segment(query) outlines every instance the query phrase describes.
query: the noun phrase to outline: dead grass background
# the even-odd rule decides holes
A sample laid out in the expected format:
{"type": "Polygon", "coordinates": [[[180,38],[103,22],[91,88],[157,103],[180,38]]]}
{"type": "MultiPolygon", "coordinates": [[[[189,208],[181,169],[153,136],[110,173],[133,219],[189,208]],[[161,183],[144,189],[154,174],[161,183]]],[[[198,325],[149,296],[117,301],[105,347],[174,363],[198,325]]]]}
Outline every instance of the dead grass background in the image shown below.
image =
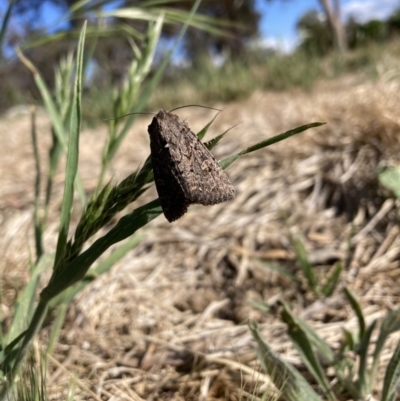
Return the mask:
{"type": "MultiPolygon", "coordinates": [[[[257,92],[247,102],[228,104],[211,128],[215,135],[235,124],[241,123],[214,152],[220,158],[265,138],[312,121],[327,121],[328,125],[310,131],[239,160],[227,170],[237,192],[235,201],[212,207],[195,206],[178,222],[169,224],[162,215],[145,228],[146,235],[142,243],[109,273],[99,278],[82,292],[71,307],[47,374],[50,400],[65,400],[68,388],[76,386],[76,400],[244,400],[248,394],[261,395],[268,382],[257,362],[254,343],[247,327],[248,318],[256,320],[265,339],[275,351],[302,370],[301,361],[290,345],[278,316],[276,304],[280,298],[289,302],[298,315],[306,319],[334,347],[339,347],[343,328],[357,330],[357,321],[339,289],[328,299],[315,299],[304,285],[297,286],[268,268],[261,260],[275,262],[301,278],[290,242],[290,233],[303,238],[310,259],[322,279],[338,259],[345,263],[340,286],[347,284],[360,299],[368,322],[398,307],[400,294],[399,277],[400,234],[398,229],[399,203],[378,182],[376,172],[379,163],[399,163],[400,105],[400,82],[383,74],[376,82],[365,82],[361,77],[353,76],[319,84],[311,93],[295,90],[285,93],[257,92]],[[260,312],[251,303],[263,300],[271,307],[271,313],[260,312]]],[[[9,322],[18,290],[29,278],[29,258],[34,249],[32,223],[34,168],[28,116],[15,116],[0,120],[0,266],[2,277],[2,311],[5,327],[9,322]]],[[[110,178],[119,182],[144,161],[149,152],[146,117],[138,121],[112,164],[110,178]]],[[[80,169],[88,193],[95,188],[105,127],[82,132],[80,169]]],[[[54,251],[64,176],[60,172],[57,176],[49,228],[45,237],[46,251],[54,251]]],[[[201,109],[186,109],[179,112],[196,132],[211,119],[213,112],[201,109]]],[[[49,144],[49,123],[45,114],[39,114],[38,127],[42,156],[46,160],[49,144]]],[[[380,378],[400,336],[392,335],[382,359],[380,378]]],[[[36,346],[40,350],[47,344],[47,331],[45,327],[36,346]]],[[[146,202],[156,196],[153,188],[139,202],[146,202]]],[[[75,222],[81,212],[77,201],[75,222]]]]}

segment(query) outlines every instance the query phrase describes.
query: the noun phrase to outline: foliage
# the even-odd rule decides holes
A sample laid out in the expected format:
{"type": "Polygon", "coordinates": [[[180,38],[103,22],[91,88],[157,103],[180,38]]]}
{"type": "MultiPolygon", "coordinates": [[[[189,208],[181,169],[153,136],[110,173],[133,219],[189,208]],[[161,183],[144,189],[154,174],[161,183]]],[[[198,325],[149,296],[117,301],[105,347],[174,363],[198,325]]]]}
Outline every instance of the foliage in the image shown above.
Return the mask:
{"type": "MultiPolygon", "coordinates": [[[[377,325],[377,319],[367,325],[360,304],[350,289],[344,288],[344,294],[349,304],[357,317],[359,329],[355,334],[344,329],[340,350],[335,350],[319,336],[315,330],[293,312],[285,302],[281,301],[281,319],[287,326],[289,338],[298,352],[303,363],[314,381],[314,388],[309,387],[310,380],[305,378],[296,368],[275,354],[269,346],[263,340],[255,323],[251,322],[249,326],[253,336],[258,344],[259,356],[262,366],[270,375],[277,388],[281,391],[284,398],[290,400],[344,400],[349,399],[368,400],[373,390],[376,390],[375,379],[382,350],[390,334],[400,330],[400,310],[392,311],[382,320],[376,344],[371,340],[373,332],[377,325]],[[330,383],[328,370],[334,370],[335,384],[330,383]],[[372,364],[368,366],[368,358],[372,354],[372,364]]],[[[382,400],[394,400],[397,390],[397,386],[400,374],[400,359],[399,344],[387,366],[382,392],[382,400]]]]}
{"type": "Polygon", "coordinates": [[[326,19],[318,11],[310,11],[302,16],[297,23],[297,29],[299,33],[301,42],[298,48],[309,54],[314,55],[323,55],[328,53],[333,49],[334,45],[332,34],[328,28],[326,19]]]}
{"type": "MultiPolygon", "coordinates": [[[[308,254],[302,241],[299,237],[292,236],[290,239],[293,251],[294,251],[297,263],[300,268],[301,273],[301,277],[299,280],[298,275],[277,263],[272,263],[264,258],[260,260],[267,268],[275,272],[279,275],[289,280],[296,285],[302,286],[302,289],[299,288],[300,293],[305,286],[307,293],[311,292],[315,298],[323,298],[330,297],[336,289],[338,285],[343,266],[341,261],[336,262],[331,268],[329,273],[322,276],[316,272],[315,268],[309,260],[308,254]]],[[[264,306],[261,306],[261,310],[264,310],[264,306]]]]}

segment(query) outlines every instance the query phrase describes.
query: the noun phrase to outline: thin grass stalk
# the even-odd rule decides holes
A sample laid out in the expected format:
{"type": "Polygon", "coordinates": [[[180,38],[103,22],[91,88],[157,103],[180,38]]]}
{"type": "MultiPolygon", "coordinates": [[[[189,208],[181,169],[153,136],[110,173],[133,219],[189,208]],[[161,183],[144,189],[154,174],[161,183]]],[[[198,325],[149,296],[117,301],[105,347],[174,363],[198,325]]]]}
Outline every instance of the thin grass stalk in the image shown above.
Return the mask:
{"type": "MultiPolygon", "coordinates": [[[[70,303],[64,301],[58,305],[57,311],[56,318],[52,326],[49,340],[46,353],[51,355],[53,352],[63,325],[68,308],[69,304],[70,303]]],[[[47,362],[47,357],[46,359],[46,364],[47,362]]],[[[64,298],[66,298],[65,295],[64,298]]]]}
{"type": "Polygon", "coordinates": [[[34,106],[32,106],[30,111],[31,113],[31,133],[33,150],[35,165],[35,170],[36,174],[34,188],[34,235],[35,239],[36,259],[36,263],[38,262],[43,253],[43,240],[42,236],[43,232],[43,227],[39,213],[40,213],[40,197],[41,175],[40,158],[38,148],[36,125],[36,111],[34,106]]]}
{"type": "MultiPolygon", "coordinates": [[[[61,116],[43,79],[38,71],[31,61],[26,58],[22,53],[20,49],[16,48],[16,52],[19,58],[23,63],[32,73],[36,84],[41,94],[43,101],[51,119],[54,129],[54,133],[61,144],[64,151],[67,152],[67,148],[68,150],[66,139],[67,135],[66,135],[61,116]]],[[[80,178],[78,174],[75,181],[76,188],[81,200],[82,204],[86,204],[86,198],[80,178]]]]}
{"type": "Polygon", "coordinates": [[[71,115],[69,141],[67,159],[66,174],[64,192],[61,214],[61,219],[55,259],[55,271],[64,252],[67,241],[69,227],[72,208],[75,182],[78,171],[79,145],[79,139],[81,127],[82,111],[81,99],[82,91],[82,80],[83,58],[84,42],[87,22],[85,22],[82,29],[78,45],[76,64],[76,75],[73,102],[73,106],[71,115]]]}
{"type": "Polygon", "coordinates": [[[11,0],[9,3],[2,22],[0,32],[0,62],[4,61],[3,60],[3,53],[2,49],[4,48],[4,41],[5,37],[8,27],[12,11],[13,8],[17,1],[18,0],[11,0]]]}
{"type": "MultiPolygon", "coordinates": [[[[167,55],[163,60],[151,81],[145,89],[142,95],[138,104],[133,111],[133,112],[137,113],[142,111],[148,100],[150,96],[153,92],[156,86],[159,82],[171,58],[173,53],[181,41],[197,10],[202,0],[196,0],[183,26],[172,47],[167,54],[167,55]]],[[[123,128],[118,136],[118,141],[114,143],[110,150],[110,157],[112,158],[115,154],[126,135],[130,127],[136,118],[136,115],[131,115],[126,122],[123,128]]]]}
{"type": "Polygon", "coordinates": [[[11,369],[8,375],[9,380],[9,384],[13,385],[12,384],[15,377],[19,370],[20,366],[25,354],[33,339],[36,335],[40,329],[47,314],[48,307],[48,303],[40,301],[36,308],[35,313],[27,330],[23,338],[23,341],[21,345],[18,349],[15,359],[11,361],[6,360],[6,364],[6,366],[10,365],[7,362],[11,362],[11,369]]]}

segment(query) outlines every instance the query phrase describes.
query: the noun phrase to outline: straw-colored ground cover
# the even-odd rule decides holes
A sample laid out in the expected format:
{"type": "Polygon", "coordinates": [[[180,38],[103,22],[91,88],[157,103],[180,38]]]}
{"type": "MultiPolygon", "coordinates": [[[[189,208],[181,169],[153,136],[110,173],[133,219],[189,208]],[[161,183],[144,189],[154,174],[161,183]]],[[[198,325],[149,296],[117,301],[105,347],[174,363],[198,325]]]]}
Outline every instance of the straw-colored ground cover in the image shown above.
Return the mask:
{"type": "MultiPolygon", "coordinates": [[[[256,93],[246,102],[226,105],[210,131],[215,134],[239,124],[216,150],[217,157],[225,156],[272,135],[312,121],[328,121],[326,125],[242,158],[227,170],[237,193],[235,201],[212,207],[195,206],[178,222],[169,224],[162,215],[145,228],[143,242],[108,274],[98,278],[81,293],[70,309],[56,352],[50,360],[47,378],[50,399],[64,399],[68,387],[76,386],[76,399],[151,400],[246,400],[246,394],[262,395],[269,381],[260,369],[255,352],[256,346],[247,326],[248,318],[257,321],[263,336],[276,352],[304,372],[299,358],[291,346],[279,317],[277,303],[281,299],[290,303],[293,310],[307,321],[334,347],[339,347],[343,328],[357,330],[357,321],[340,289],[347,284],[359,298],[368,322],[399,306],[400,253],[399,204],[377,179],[377,166],[383,163],[398,163],[400,151],[400,82],[383,74],[376,82],[365,82],[357,75],[319,84],[312,92],[256,93]],[[303,280],[289,239],[294,235],[301,238],[318,275],[323,279],[339,259],[345,267],[338,288],[329,299],[314,297],[303,280]],[[264,261],[278,264],[301,279],[304,284],[296,284],[268,267],[264,261]],[[260,299],[270,304],[270,312],[262,312],[253,306],[260,299]]],[[[29,260],[33,247],[32,212],[34,169],[28,115],[0,120],[0,269],[2,276],[2,311],[5,326],[13,311],[13,304],[18,290],[28,279],[29,260]]],[[[119,182],[145,161],[149,151],[147,128],[150,116],[139,119],[113,163],[110,178],[119,182]]],[[[100,166],[100,154],[106,131],[101,127],[82,133],[80,169],[86,191],[93,192],[100,166]]],[[[212,110],[186,109],[179,112],[196,132],[212,118],[212,110]]],[[[45,243],[55,246],[60,202],[53,202],[45,243]]],[[[50,144],[48,118],[41,114],[38,119],[38,135],[44,135],[40,142],[50,144]]],[[[380,376],[399,338],[393,334],[383,354],[380,376]]],[[[54,189],[55,198],[61,200],[63,177],[60,173],[54,189]]],[[[39,352],[47,340],[46,327],[36,345],[39,352]]],[[[157,195],[153,188],[141,198],[141,203],[152,199],[157,195]]],[[[39,149],[46,159],[48,147],[39,149]]],[[[77,207],[75,218],[81,214],[77,207]]]]}

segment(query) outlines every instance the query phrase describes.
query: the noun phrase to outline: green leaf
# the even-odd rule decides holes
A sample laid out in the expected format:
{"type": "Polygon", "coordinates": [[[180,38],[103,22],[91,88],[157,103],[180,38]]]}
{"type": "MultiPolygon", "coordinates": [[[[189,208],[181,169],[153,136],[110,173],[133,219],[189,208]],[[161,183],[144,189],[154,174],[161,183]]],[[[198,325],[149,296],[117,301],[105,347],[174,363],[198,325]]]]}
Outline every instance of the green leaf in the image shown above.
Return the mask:
{"type": "Polygon", "coordinates": [[[317,334],[315,330],[302,319],[299,317],[294,315],[291,311],[287,304],[283,301],[279,301],[279,304],[281,304],[285,310],[285,311],[301,330],[305,333],[312,344],[317,350],[326,363],[330,365],[334,365],[336,361],[335,355],[332,350],[326,342],[317,334]]]}
{"type": "Polygon", "coordinates": [[[28,283],[24,288],[16,304],[12,324],[8,332],[7,340],[8,344],[12,343],[14,339],[19,337],[20,333],[25,330],[31,318],[32,309],[32,305],[34,305],[35,299],[39,284],[40,275],[49,267],[53,259],[49,256],[44,254],[40,259],[32,271],[28,283]]]}
{"type": "MultiPolygon", "coordinates": [[[[4,42],[5,34],[6,34],[10,19],[12,10],[17,0],[10,0],[2,22],[0,32],[0,49],[4,49],[4,42]]],[[[4,58],[3,57],[2,50],[0,50],[0,59],[4,58]]]]}
{"type": "Polygon", "coordinates": [[[140,244],[143,238],[143,234],[135,234],[130,237],[127,242],[123,244],[111,252],[104,260],[100,261],[96,267],[89,271],[87,275],[78,283],[67,291],[52,299],[49,307],[53,308],[57,305],[63,303],[67,304],[73,300],[77,294],[79,294],[83,289],[97,277],[107,272],[130,251],[140,244]]]}
{"type": "Polygon", "coordinates": [[[360,338],[363,338],[365,334],[366,329],[366,325],[361,306],[360,305],[354,293],[347,287],[344,287],[344,292],[351,306],[357,317],[359,324],[360,338]]]}
{"type": "Polygon", "coordinates": [[[288,279],[294,283],[299,283],[299,281],[296,276],[294,276],[291,272],[279,265],[279,264],[267,261],[268,260],[259,259],[261,263],[262,263],[266,266],[265,267],[275,272],[284,278],[288,279]]]}
{"type": "Polygon", "coordinates": [[[67,241],[71,213],[73,204],[74,186],[75,181],[78,170],[79,146],[79,139],[81,127],[81,112],[82,77],[84,42],[87,22],[83,26],[78,44],[76,67],[76,75],[74,89],[74,94],[72,104],[68,150],[65,182],[63,199],[61,213],[60,227],[55,258],[55,272],[57,273],[57,266],[64,252],[67,241]]]}
{"type": "Polygon", "coordinates": [[[382,391],[382,396],[381,401],[385,401],[394,400],[397,392],[397,385],[399,381],[400,375],[400,341],[397,345],[395,350],[388,364],[385,374],[382,391]]]}
{"type": "Polygon", "coordinates": [[[331,296],[335,290],[338,284],[343,267],[342,261],[338,261],[335,265],[333,269],[331,274],[328,277],[325,284],[324,285],[321,290],[324,296],[327,297],[331,296]]]}
{"type": "MultiPolygon", "coordinates": [[[[202,140],[208,131],[208,130],[217,117],[218,117],[219,113],[217,113],[210,122],[203,127],[197,134],[198,139],[201,140],[202,140]]],[[[206,147],[210,150],[212,148],[208,147],[206,147]]]]}
{"type": "Polygon", "coordinates": [[[229,131],[233,129],[236,126],[232,126],[234,127],[231,127],[221,134],[213,138],[204,144],[208,150],[210,150],[212,149],[219,144],[219,143],[229,131]]]}
{"type": "Polygon", "coordinates": [[[309,129],[314,127],[318,127],[323,125],[327,123],[321,122],[316,122],[307,124],[288,131],[284,133],[275,136],[264,141],[258,143],[250,147],[249,147],[235,155],[233,155],[227,158],[222,160],[219,164],[224,169],[234,162],[240,157],[246,154],[248,154],[281,141],[290,137],[296,135],[309,129]]]}
{"type": "MultiPolygon", "coordinates": [[[[170,61],[173,53],[179,44],[182,38],[195,15],[201,0],[196,0],[189,14],[186,15],[186,18],[180,32],[177,37],[172,47],[164,58],[160,65],[143,91],[138,104],[133,111],[133,113],[141,112],[148,101],[156,86],[160,81],[164,72],[170,61]]],[[[124,126],[117,137],[110,146],[108,153],[108,158],[111,159],[115,154],[136,118],[136,114],[132,114],[127,120],[124,126]]],[[[157,21],[161,24],[165,14],[158,14],[157,21]]]]}
{"type": "Polygon", "coordinates": [[[0,365],[3,364],[4,361],[7,356],[12,352],[15,347],[22,339],[26,334],[26,330],[20,334],[12,341],[7,345],[3,351],[3,348],[0,352],[0,365]]]}
{"type": "Polygon", "coordinates": [[[367,373],[367,364],[368,352],[371,340],[371,336],[374,329],[376,325],[377,321],[375,320],[365,331],[364,335],[361,339],[358,353],[360,356],[359,367],[358,382],[359,386],[360,394],[359,394],[362,399],[366,397],[370,393],[372,389],[372,384],[369,380],[369,377],[367,373]]]}
{"type": "Polygon", "coordinates": [[[315,353],[312,348],[311,343],[303,327],[297,323],[290,311],[288,309],[286,304],[283,304],[284,308],[282,312],[282,319],[288,326],[288,333],[300,356],[309,371],[314,377],[323,390],[328,399],[335,401],[336,398],[331,389],[327,378],[315,353]]]}
{"type": "Polygon", "coordinates": [[[104,236],[95,241],[94,244],[76,258],[57,276],[49,284],[41,293],[41,299],[45,302],[53,298],[72,285],[84,278],[91,265],[111,246],[127,238],[133,234],[139,229],[161,214],[162,210],[158,199],[136,209],[132,213],[121,218],[117,224],[104,236]]]}
{"type": "Polygon", "coordinates": [[[375,378],[376,372],[378,366],[380,354],[389,335],[396,331],[400,330],[400,308],[391,312],[384,318],[382,322],[373,357],[373,363],[371,371],[371,382],[373,382],[375,378]]]}
{"type": "Polygon", "coordinates": [[[296,257],[296,259],[300,266],[307,281],[309,287],[315,295],[318,295],[317,280],[315,276],[314,271],[313,265],[309,262],[307,252],[302,241],[300,239],[292,238],[291,240],[292,244],[296,257]]]}
{"type": "MultiPolygon", "coordinates": [[[[64,151],[67,152],[67,148],[66,135],[62,118],[57,108],[47,87],[45,82],[36,68],[22,53],[17,47],[16,52],[19,58],[32,73],[36,84],[41,94],[44,104],[49,115],[54,129],[54,133],[56,136],[64,151]]],[[[76,184],[79,195],[83,204],[85,203],[85,195],[82,189],[81,181],[79,175],[76,180],[76,184]]]]}
{"type": "Polygon", "coordinates": [[[40,200],[41,174],[40,159],[38,148],[37,136],[36,125],[36,114],[35,109],[33,106],[31,109],[31,133],[32,143],[35,165],[35,189],[34,212],[33,212],[35,244],[36,252],[36,260],[39,260],[43,252],[42,229],[43,231],[42,222],[39,216],[40,200]]]}
{"type": "Polygon", "coordinates": [[[263,368],[268,372],[276,387],[282,394],[284,399],[290,401],[323,401],[321,399],[295,367],[278,357],[271,348],[261,337],[255,322],[249,321],[249,328],[258,345],[258,356],[263,368]]]}
{"type": "Polygon", "coordinates": [[[397,198],[400,198],[400,167],[383,167],[385,168],[380,168],[378,171],[378,178],[382,185],[391,190],[392,190],[397,198]]]}

